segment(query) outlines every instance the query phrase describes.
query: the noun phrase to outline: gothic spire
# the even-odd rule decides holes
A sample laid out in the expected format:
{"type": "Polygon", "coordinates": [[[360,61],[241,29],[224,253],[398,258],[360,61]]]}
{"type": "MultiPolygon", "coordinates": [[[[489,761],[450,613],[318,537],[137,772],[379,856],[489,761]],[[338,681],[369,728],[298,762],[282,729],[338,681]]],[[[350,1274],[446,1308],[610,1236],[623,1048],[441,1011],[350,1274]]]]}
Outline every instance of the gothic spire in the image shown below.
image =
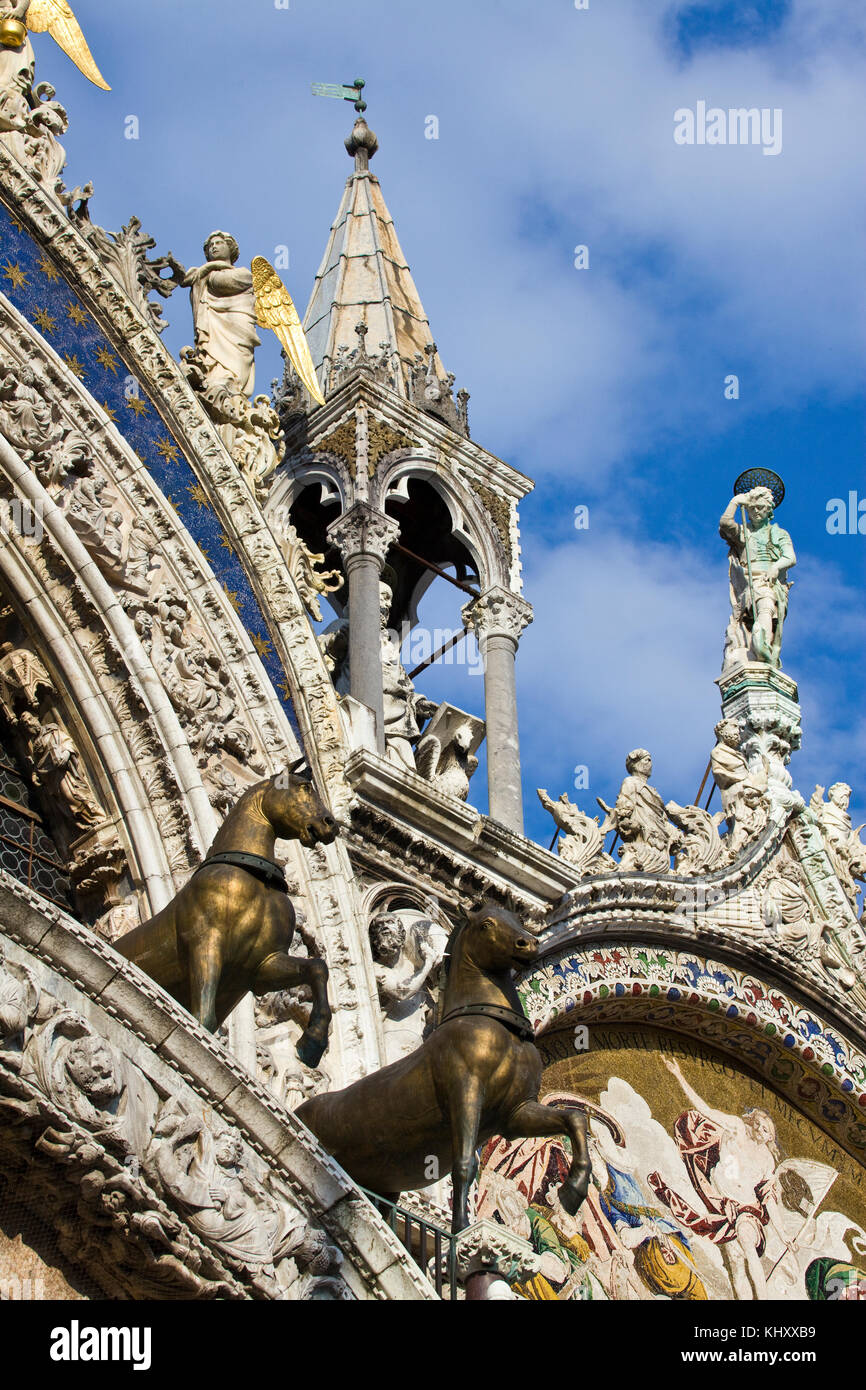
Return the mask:
{"type": "Polygon", "coordinates": [[[303,324],[324,393],[334,386],[341,365],[356,361],[359,348],[370,357],[378,357],[393,387],[403,398],[412,398],[412,381],[432,370],[445,392],[450,385],[436,353],[429,352],[433,341],[430,326],[400,244],[377,177],[370,172],[369,162],[379,148],[376,136],[360,113],[344,144],[354,162],[315,282],[303,324]]]}

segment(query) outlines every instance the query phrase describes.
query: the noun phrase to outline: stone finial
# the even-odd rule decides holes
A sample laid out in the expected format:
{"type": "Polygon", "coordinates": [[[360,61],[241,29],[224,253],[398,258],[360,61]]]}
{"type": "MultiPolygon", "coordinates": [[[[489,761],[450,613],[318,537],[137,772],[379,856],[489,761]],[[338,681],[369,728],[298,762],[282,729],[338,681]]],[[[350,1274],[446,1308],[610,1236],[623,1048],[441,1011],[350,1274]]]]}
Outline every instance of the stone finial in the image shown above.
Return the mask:
{"type": "Polygon", "coordinates": [[[367,170],[370,158],[375,154],[378,148],[378,141],[374,132],[369,128],[362,114],[356,121],[350,134],[344,142],[349,156],[354,158],[356,172],[363,172],[367,170]]]}

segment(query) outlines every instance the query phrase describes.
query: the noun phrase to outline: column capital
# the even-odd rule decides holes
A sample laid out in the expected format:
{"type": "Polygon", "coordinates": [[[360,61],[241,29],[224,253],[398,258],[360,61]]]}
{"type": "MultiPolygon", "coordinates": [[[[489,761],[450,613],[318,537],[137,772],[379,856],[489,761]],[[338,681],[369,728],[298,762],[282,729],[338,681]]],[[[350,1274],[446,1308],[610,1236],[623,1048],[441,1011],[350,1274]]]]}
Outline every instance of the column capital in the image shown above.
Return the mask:
{"type": "Polygon", "coordinates": [[[398,522],[364,502],[356,502],[350,509],[328,526],[327,533],[329,540],[338,547],[345,563],[359,555],[372,555],[382,569],[389,547],[399,538],[400,528],[398,522]]]}
{"type": "Polygon", "coordinates": [[[533,619],[533,608],[526,600],[499,585],[488,590],[462,608],[462,615],[465,626],[473,628],[478,638],[500,636],[507,636],[517,645],[523,632],[533,619]]]}
{"type": "Polygon", "coordinates": [[[456,1244],[456,1258],[458,1277],[462,1283],[475,1274],[495,1274],[502,1278],[510,1276],[513,1281],[522,1281],[537,1273],[541,1263],[540,1258],[528,1241],[518,1236],[505,1227],[487,1218],[468,1227],[459,1234],[456,1244]]]}

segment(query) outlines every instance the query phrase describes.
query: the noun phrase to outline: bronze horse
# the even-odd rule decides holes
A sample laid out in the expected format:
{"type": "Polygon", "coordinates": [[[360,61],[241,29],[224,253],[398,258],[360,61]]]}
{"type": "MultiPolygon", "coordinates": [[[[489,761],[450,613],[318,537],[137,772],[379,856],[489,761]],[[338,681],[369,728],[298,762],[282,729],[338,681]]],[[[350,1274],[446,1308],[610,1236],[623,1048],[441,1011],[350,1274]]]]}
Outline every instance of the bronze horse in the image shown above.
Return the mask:
{"type": "Polygon", "coordinates": [[[468,1195],[477,1168],[476,1149],[493,1135],[515,1138],[566,1135],[572,1143],[572,1163],[558,1196],[566,1211],[574,1214],[586,1197],[591,1172],[585,1115],[581,1111],[550,1108],[538,1102],[543,1065],[513,980],[513,968],[529,965],[538,955],[538,946],[512,915],[498,906],[486,904],[451,935],[439,1025],[415,1052],[339,1091],[321,1094],[304,1102],[295,1112],[343,1168],[360,1185],[392,1200],[399,1192],[428,1186],[450,1167],[453,1183],[452,1231],[461,1231],[469,1224],[468,1195]]]}
{"type": "Polygon", "coordinates": [[[317,794],[302,759],[287,770],[258,783],[242,795],[222,825],[202,865],[170,903],[155,916],[115,942],[113,947],[143,970],[193,1014],[203,1027],[213,1032],[249,991],[259,994],[307,984],[314,998],[309,1024],[296,1045],[298,1056],[309,1066],[317,1065],[327,1045],[331,1013],[327,996],[328,968],[322,959],[292,957],[287,953],[295,931],[295,915],[281,867],[273,859],[276,838],[297,839],[306,847],[335,840],[337,823],[317,794]]]}

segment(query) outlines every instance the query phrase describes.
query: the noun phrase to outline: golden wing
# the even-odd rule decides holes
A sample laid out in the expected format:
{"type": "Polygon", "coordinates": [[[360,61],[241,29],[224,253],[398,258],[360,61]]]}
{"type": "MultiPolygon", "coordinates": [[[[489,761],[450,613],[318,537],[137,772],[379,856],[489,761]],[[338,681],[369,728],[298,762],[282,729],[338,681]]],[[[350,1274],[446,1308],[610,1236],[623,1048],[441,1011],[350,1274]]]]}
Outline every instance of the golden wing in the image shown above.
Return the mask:
{"type": "Polygon", "coordinates": [[[251,264],[257,321],[260,326],[274,331],[301,380],[313,398],[320,404],[325,404],[319,385],[307,341],[292,299],[276,271],[265,258],[256,255],[251,264]]]}
{"type": "Polygon", "coordinates": [[[107,91],[111,90],[102,75],[93,58],[87,43],[72,10],[66,0],[30,0],[25,22],[28,29],[34,32],[48,32],[83,74],[98,87],[107,91]]]}

